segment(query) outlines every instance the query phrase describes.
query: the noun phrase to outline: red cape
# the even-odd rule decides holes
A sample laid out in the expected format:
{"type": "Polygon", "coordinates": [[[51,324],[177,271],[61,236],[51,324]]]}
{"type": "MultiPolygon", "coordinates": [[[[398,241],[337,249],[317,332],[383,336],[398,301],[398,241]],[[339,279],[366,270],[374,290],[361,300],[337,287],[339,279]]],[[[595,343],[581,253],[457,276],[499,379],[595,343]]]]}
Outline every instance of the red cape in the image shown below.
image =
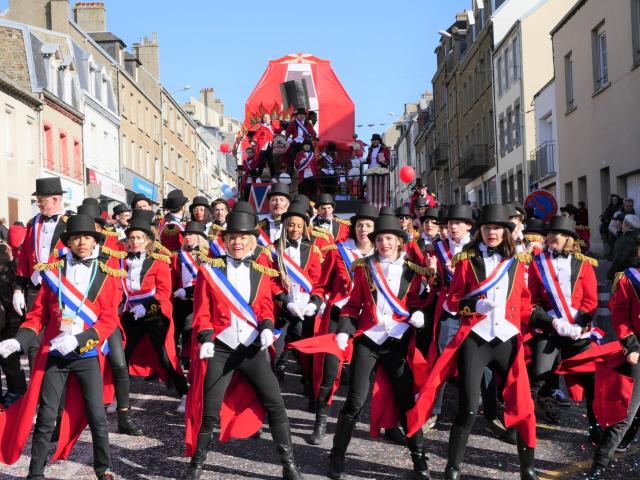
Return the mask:
{"type": "Polygon", "coordinates": [[[626,365],[626,358],[622,352],[618,352],[608,356],[606,360],[600,362],[596,365],[595,382],[595,392],[593,404],[593,410],[596,417],[601,426],[606,427],[622,422],[625,418],[627,414],[634,386],[634,378],[624,374],[619,371],[619,367],[626,365]]]}

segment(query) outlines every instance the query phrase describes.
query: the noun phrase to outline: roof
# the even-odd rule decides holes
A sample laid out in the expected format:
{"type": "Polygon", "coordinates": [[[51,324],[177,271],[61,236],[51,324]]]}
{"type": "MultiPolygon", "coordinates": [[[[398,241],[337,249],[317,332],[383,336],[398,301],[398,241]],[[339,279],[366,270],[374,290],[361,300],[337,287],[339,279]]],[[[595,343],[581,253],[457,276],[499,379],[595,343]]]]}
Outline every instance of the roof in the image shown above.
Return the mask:
{"type": "Polygon", "coordinates": [[[118,37],[110,32],[89,32],[88,34],[94,41],[99,42],[117,42],[121,44],[123,48],[127,46],[126,45],[123,40],[118,37]]]}
{"type": "Polygon", "coordinates": [[[34,108],[40,107],[42,103],[33,93],[25,90],[13,82],[10,78],[6,77],[3,73],[0,73],[0,90],[5,91],[19,99],[34,108]]]}
{"type": "Polygon", "coordinates": [[[568,12],[551,31],[550,34],[552,36],[564,26],[574,15],[584,4],[586,4],[587,0],[578,0],[576,3],[568,12]]]}
{"type": "Polygon", "coordinates": [[[139,64],[137,65],[142,65],[142,64],[136,55],[133,55],[132,53],[125,51],[124,54],[124,61],[135,61],[139,64]]]}

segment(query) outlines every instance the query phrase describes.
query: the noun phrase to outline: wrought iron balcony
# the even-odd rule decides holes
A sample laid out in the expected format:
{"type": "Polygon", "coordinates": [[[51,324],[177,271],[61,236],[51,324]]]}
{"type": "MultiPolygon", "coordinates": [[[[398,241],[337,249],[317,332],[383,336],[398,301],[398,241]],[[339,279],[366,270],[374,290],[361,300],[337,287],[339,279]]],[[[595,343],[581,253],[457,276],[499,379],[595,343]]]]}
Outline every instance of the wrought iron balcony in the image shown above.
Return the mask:
{"type": "Polygon", "coordinates": [[[488,147],[486,144],[472,145],[465,153],[459,164],[459,178],[466,179],[472,179],[483,174],[487,170],[491,167],[491,163],[488,153],[488,147]]]}
{"type": "Polygon", "coordinates": [[[449,145],[445,143],[441,143],[437,145],[434,151],[434,166],[439,167],[448,165],[449,155],[449,145]]]}
{"type": "Polygon", "coordinates": [[[547,141],[539,146],[530,153],[529,168],[529,183],[535,183],[544,178],[556,174],[555,157],[555,142],[547,141]]]}

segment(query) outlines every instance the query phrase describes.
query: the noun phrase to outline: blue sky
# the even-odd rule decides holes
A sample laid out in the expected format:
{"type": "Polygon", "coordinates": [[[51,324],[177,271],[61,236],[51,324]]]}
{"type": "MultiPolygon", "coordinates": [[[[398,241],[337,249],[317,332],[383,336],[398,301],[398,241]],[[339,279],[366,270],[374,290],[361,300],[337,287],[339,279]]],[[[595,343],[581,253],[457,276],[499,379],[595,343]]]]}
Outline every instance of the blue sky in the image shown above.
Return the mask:
{"type": "MultiPolygon", "coordinates": [[[[335,71],[356,105],[356,124],[389,122],[392,118],[386,112],[402,113],[404,102],[416,101],[425,89],[431,90],[431,79],[435,69],[435,56],[433,52],[439,38],[437,31],[453,23],[455,13],[471,6],[471,0],[371,0],[366,2],[349,0],[294,1],[276,2],[200,0],[103,0],[107,10],[107,28],[124,40],[128,46],[154,31],[159,34],[161,82],[171,91],[188,84],[194,86],[190,92],[177,93],[176,97],[183,101],[190,93],[196,97],[201,87],[214,87],[218,97],[224,101],[226,113],[242,118],[245,101],[266,67],[268,60],[296,52],[305,52],[330,60],[335,71]]],[[[373,130],[359,128],[360,137],[367,141],[373,130]]],[[[8,0],[0,0],[0,11],[7,7],[8,0]]],[[[375,129],[383,132],[387,127],[380,126],[375,129]]]]}

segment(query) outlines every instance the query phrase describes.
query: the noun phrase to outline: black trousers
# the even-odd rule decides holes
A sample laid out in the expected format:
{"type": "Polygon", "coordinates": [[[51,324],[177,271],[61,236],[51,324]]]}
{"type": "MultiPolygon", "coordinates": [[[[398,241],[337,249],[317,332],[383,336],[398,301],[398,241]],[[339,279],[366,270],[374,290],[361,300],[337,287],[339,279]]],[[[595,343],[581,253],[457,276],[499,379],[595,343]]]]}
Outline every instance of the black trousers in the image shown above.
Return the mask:
{"type": "MultiPolygon", "coordinates": [[[[323,376],[319,388],[317,402],[321,405],[326,405],[329,399],[336,378],[339,372],[340,360],[335,355],[329,354],[324,354],[323,371],[323,376]]],[[[332,305],[328,333],[334,333],[337,331],[340,312],[340,308],[332,305]]]]}
{"type": "Polygon", "coordinates": [[[275,358],[275,364],[279,364],[286,363],[289,357],[289,351],[285,350],[286,345],[297,340],[313,336],[313,332],[315,317],[304,317],[304,321],[296,316],[291,315],[287,312],[283,312],[276,321],[275,327],[282,332],[274,344],[276,353],[275,358]]]}
{"type": "MultiPolygon", "coordinates": [[[[44,332],[44,330],[35,337],[31,343],[28,348],[27,353],[30,369],[33,367],[33,362],[36,355],[40,347],[44,332]]],[[[30,311],[37,296],[40,290],[40,286],[31,286],[24,291],[25,301],[28,313],[30,311]]]]}
{"type": "Polygon", "coordinates": [[[193,303],[193,299],[175,299],[173,303],[174,339],[176,347],[181,346],[181,356],[189,356],[187,349],[191,335],[192,325],[193,303]]]}
{"type": "MultiPolygon", "coordinates": [[[[0,357],[0,367],[6,378],[6,389],[7,393],[22,395],[25,393],[27,388],[25,374],[21,367],[20,360],[20,353],[17,352],[10,355],[6,358],[0,357]]],[[[11,304],[0,305],[0,309],[4,309],[3,313],[0,317],[0,341],[12,338],[14,338],[21,322],[22,318],[15,313],[11,304]]],[[[0,380],[0,397],[2,397],[2,385],[0,380]]]]}
{"type": "Polygon", "coordinates": [[[106,416],[103,404],[103,384],[98,358],[94,357],[72,360],[50,356],[47,361],[41,387],[38,410],[33,435],[29,478],[38,479],[44,479],[44,471],[52,434],[58,413],[58,409],[69,373],[74,373],[78,380],[84,399],[85,412],[91,432],[94,460],[94,470],[98,476],[111,468],[111,460],[106,416]]]}
{"type": "Polygon", "coordinates": [[[268,350],[261,350],[259,342],[255,342],[247,347],[242,345],[233,350],[221,341],[214,340],[215,350],[215,356],[208,360],[206,375],[204,380],[203,401],[203,415],[200,433],[211,433],[216,418],[218,418],[225,392],[235,371],[240,371],[252,385],[266,410],[269,424],[271,428],[288,423],[288,418],[278,382],[272,370],[268,350]]]}
{"type": "Polygon", "coordinates": [[[506,379],[509,370],[515,358],[516,352],[516,338],[514,337],[504,342],[497,339],[488,343],[472,331],[459,348],[458,357],[458,369],[459,403],[457,415],[453,423],[465,432],[470,432],[476,419],[481,391],[481,383],[483,379],[485,368],[489,367],[503,379],[506,379]]]}
{"type": "Polygon", "coordinates": [[[122,323],[127,339],[125,350],[125,355],[128,363],[132,354],[136,347],[147,334],[157,354],[161,366],[167,373],[171,381],[180,395],[186,395],[188,388],[187,382],[184,376],[175,369],[169,358],[165,348],[165,341],[169,326],[169,320],[162,316],[147,317],[136,321],[131,314],[127,312],[122,317],[122,323]]]}
{"type": "Polygon", "coordinates": [[[130,389],[130,382],[127,361],[123,344],[122,333],[117,327],[108,339],[109,352],[108,359],[112,370],[115,394],[118,408],[123,409],[127,409],[130,405],[129,399],[130,389]]]}

